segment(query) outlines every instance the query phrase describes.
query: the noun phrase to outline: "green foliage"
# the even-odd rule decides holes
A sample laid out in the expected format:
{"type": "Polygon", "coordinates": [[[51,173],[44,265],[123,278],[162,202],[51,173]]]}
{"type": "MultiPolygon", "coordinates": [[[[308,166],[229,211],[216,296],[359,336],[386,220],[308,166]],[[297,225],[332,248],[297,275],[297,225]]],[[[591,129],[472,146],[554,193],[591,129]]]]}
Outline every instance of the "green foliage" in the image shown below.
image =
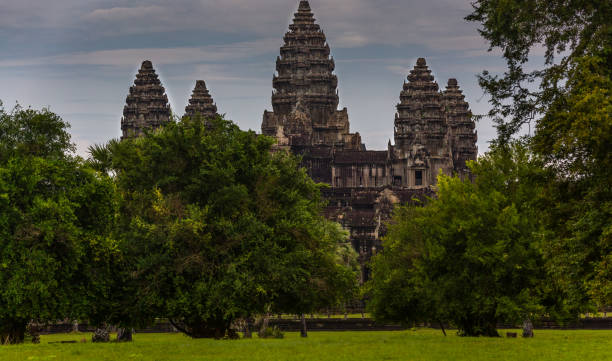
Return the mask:
{"type": "Polygon", "coordinates": [[[522,126],[546,114],[551,106],[564,96],[566,82],[572,78],[572,65],[578,59],[599,54],[601,50],[610,47],[612,27],[609,20],[612,16],[612,4],[607,0],[566,1],[562,0],[477,0],[472,3],[474,11],[465,19],[481,23],[480,33],[489,43],[491,49],[500,48],[507,63],[507,69],[502,77],[494,76],[485,70],[479,78],[480,84],[491,97],[492,108],[489,114],[496,121],[498,129],[498,141],[504,143],[520,130],[522,126]],[[524,71],[533,51],[539,47],[545,48],[545,65],[528,72],[524,71]]]}
{"type": "Polygon", "coordinates": [[[144,137],[110,144],[100,164],[111,164],[108,170],[115,175],[116,183],[122,195],[121,220],[118,231],[136,288],[134,307],[149,311],[149,315],[167,317],[181,330],[194,337],[223,337],[234,319],[265,312],[270,308],[275,312],[301,313],[340,302],[355,286],[356,277],[348,267],[336,263],[335,252],[337,243],[345,240],[336,226],[321,216],[322,205],[318,187],[298,165],[298,161],[286,153],[271,153],[272,139],[243,131],[233,124],[220,118],[206,120],[184,118],[144,137]]]}
{"type": "Polygon", "coordinates": [[[548,209],[549,232],[546,250],[550,268],[561,285],[569,291],[571,302],[577,306],[592,304],[601,307],[612,304],[612,196],[612,78],[612,48],[608,48],[607,57],[582,57],[573,64],[571,80],[563,97],[553,104],[546,115],[540,122],[533,141],[535,149],[544,156],[556,176],[551,181],[551,194],[553,206],[548,209]]]}
{"type": "Polygon", "coordinates": [[[482,23],[481,33],[490,43],[491,47],[500,47],[508,64],[508,70],[501,79],[484,72],[480,79],[481,86],[492,96],[493,107],[490,113],[498,123],[498,142],[505,143],[527,122],[536,119],[536,132],[532,140],[533,150],[543,158],[547,167],[553,172],[547,183],[548,204],[540,210],[547,229],[543,250],[547,260],[547,268],[561,288],[567,291],[566,308],[585,311],[591,306],[604,306],[612,304],[612,180],[612,45],[612,2],[605,0],[573,1],[539,0],[526,2],[517,0],[479,0],[474,3],[474,12],[466,19],[482,23]],[[537,44],[544,45],[546,52],[546,65],[527,74],[523,70],[537,44]]]}
{"type": "Polygon", "coordinates": [[[25,109],[17,105],[7,114],[0,101],[0,162],[6,162],[13,156],[36,156],[48,158],[63,158],[67,152],[75,151],[74,145],[70,141],[70,134],[66,131],[70,124],[65,122],[57,115],[51,112],[47,107],[39,111],[29,108],[25,109]]]}
{"type": "Polygon", "coordinates": [[[258,337],[261,338],[273,338],[280,339],[284,338],[284,333],[276,326],[272,327],[268,327],[258,333],[258,337]]]}
{"type": "Polygon", "coordinates": [[[67,153],[72,150],[65,124],[58,116],[46,110],[38,111],[16,107],[11,114],[0,112],[1,123],[0,146],[3,150],[0,159],[0,285],[0,335],[3,343],[22,342],[26,325],[31,321],[42,323],[79,315],[88,307],[85,301],[88,290],[93,287],[88,282],[87,272],[90,262],[105,252],[111,252],[115,245],[108,237],[114,220],[114,186],[109,179],[84,166],[80,159],[70,157],[67,153]]]}
{"type": "Polygon", "coordinates": [[[461,334],[472,336],[482,335],[491,336],[498,335],[495,329],[498,322],[515,322],[538,316],[547,310],[547,305],[555,303],[554,290],[548,288],[539,245],[542,229],[539,221],[537,204],[541,199],[541,185],[546,176],[540,162],[523,145],[516,143],[505,149],[496,149],[470,165],[475,178],[474,182],[440,174],[438,179],[437,196],[424,206],[404,206],[396,210],[387,235],[383,241],[384,251],[375,257],[372,264],[373,276],[368,286],[371,299],[369,306],[375,318],[382,321],[400,321],[408,325],[418,322],[449,322],[458,327],[461,334]]]}

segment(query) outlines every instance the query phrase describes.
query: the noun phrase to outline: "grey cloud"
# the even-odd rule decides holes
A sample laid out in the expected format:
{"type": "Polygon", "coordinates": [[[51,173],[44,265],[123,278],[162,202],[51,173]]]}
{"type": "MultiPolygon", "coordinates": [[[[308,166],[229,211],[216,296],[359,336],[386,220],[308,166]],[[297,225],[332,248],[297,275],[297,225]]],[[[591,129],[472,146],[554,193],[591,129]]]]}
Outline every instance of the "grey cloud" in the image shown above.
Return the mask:
{"type": "Polygon", "coordinates": [[[133,21],[142,18],[150,19],[159,17],[168,11],[163,7],[158,5],[153,5],[149,6],[125,7],[116,7],[104,9],[97,9],[84,16],[85,19],[93,21],[133,21]]]}
{"type": "MultiPolygon", "coordinates": [[[[194,0],[150,1],[146,2],[130,0],[116,1],[100,1],[57,0],[45,2],[30,0],[3,0],[6,15],[0,15],[0,24],[20,24],[24,26],[39,25],[77,28],[90,34],[92,38],[101,35],[120,35],[170,31],[209,31],[261,37],[281,37],[299,1],[275,0],[194,0]]],[[[474,24],[468,24],[462,18],[470,12],[469,0],[431,0],[426,2],[419,0],[402,1],[390,0],[311,0],[313,11],[327,34],[333,47],[358,47],[370,44],[405,45],[424,45],[436,50],[450,47],[464,49],[481,49],[483,45],[475,40],[478,36],[474,24]],[[448,40],[450,34],[454,40],[448,40]]]]}
{"type": "Polygon", "coordinates": [[[276,50],[280,45],[280,40],[271,38],[269,39],[261,39],[249,42],[245,42],[199,47],[159,48],[105,50],[65,54],[54,56],[0,61],[0,67],[32,66],[41,65],[103,65],[132,67],[144,59],[150,59],[156,64],[184,64],[202,62],[216,62],[241,59],[267,53],[276,50]]]}

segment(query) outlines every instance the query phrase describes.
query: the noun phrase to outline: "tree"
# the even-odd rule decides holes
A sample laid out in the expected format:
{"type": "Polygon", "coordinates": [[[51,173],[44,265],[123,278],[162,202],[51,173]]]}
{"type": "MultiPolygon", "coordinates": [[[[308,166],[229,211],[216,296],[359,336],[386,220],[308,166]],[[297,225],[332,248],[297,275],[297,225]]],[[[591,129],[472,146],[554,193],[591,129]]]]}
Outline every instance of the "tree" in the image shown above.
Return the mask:
{"type": "Polygon", "coordinates": [[[556,172],[550,183],[553,206],[546,209],[549,233],[546,250],[550,271],[555,274],[557,280],[568,292],[568,298],[577,309],[576,314],[592,307],[604,307],[612,304],[612,154],[612,71],[612,52],[608,53],[608,62],[599,57],[586,57],[579,60],[571,71],[577,73],[568,82],[566,95],[554,103],[538,125],[536,134],[533,139],[534,149],[544,156],[548,166],[556,172]]]}
{"type": "Polygon", "coordinates": [[[30,108],[23,109],[20,105],[16,105],[12,111],[7,113],[0,102],[0,151],[0,162],[6,162],[13,156],[36,156],[48,158],[63,158],[66,154],[76,149],[70,140],[70,135],[66,130],[71,126],[56,114],[44,107],[41,111],[30,108]]]}
{"type": "Polygon", "coordinates": [[[243,131],[231,122],[221,119],[186,118],[149,133],[142,138],[126,140],[109,145],[112,172],[122,196],[121,213],[118,234],[130,263],[137,288],[135,300],[141,309],[151,311],[150,316],[167,317],[180,330],[192,337],[217,337],[231,336],[230,325],[236,319],[263,313],[272,308],[277,311],[307,312],[314,306],[336,302],[347,292],[354,288],[356,278],[350,269],[335,262],[335,247],[342,237],[323,216],[319,188],[298,165],[298,161],[287,154],[270,152],[273,142],[270,138],[243,131]]]}
{"type": "Polygon", "coordinates": [[[475,182],[439,174],[436,197],[423,206],[402,206],[395,211],[387,235],[383,240],[384,251],[374,257],[372,264],[373,276],[367,287],[370,298],[369,306],[377,320],[401,322],[408,325],[420,322],[443,323],[448,322],[458,327],[460,334],[468,336],[497,336],[496,326],[498,322],[515,322],[541,315],[555,305],[555,290],[548,288],[540,248],[542,226],[538,216],[538,204],[541,199],[542,182],[547,176],[539,161],[522,144],[512,144],[506,149],[496,149],[469,165],[475,177],[475,182]]]}
{"type": "Polygon", "coordinates": [[[105,253],[113,248],[113,241],[108,236],[115,215],[113,198],[114,187],[111,181],[85,166],[81,160],[68,154],[73,148],[66,130],[67,125],[56,115],[45,109],[41,111],[17,107],[9,114],[0,109],[0,203],[0,285],[0,344],[23,342],[27,325],[31,322],[43,323],[76,316],[89,306],[84,301],[91,285],[87,280],[86,269],[92,255],[105,253]]]}
{"type": "Polygon", "coordinates": [[[481,23],[480,33],[490,42],[491,48],[500,47],[509,68],[501,78],[485,72],[480,76],[481,86],[491,95],[493,108],[490,113],[498,124],[498,142],[505,143],[527,122],[535,121],[536,131],[531,145],[552,172],[548,181],[549,207],[542,209],[541,214],[546,220],[548,232],[544,249],[548,262],[548,270],[561,287],[567,290],[567,303],[575,316],[593,305],[603,306],[612,304],[612,230],[612,103],[611,99],[612,89],[612,3],[605,0],[573,1],[560,1],[479,0],[474,2],[474,12],[466,19],[481,23]],[[534,49],[539,46],[546,48],[545,65],[528,73],[524,70],[534,49]]]}
{"type": "Polygon", "coordinates": [[[474,10],[466,19],[482,24],[479,33],[490,43],[490,49],[500,48],[507,63],[507,70],[501,78],[485,71],[479,76],[480,84],[491,97],[492,110],[488,113],[496,121],[498,128],[498,141],[506,142],[520,130],[522,126],[535,120],[547,113],[552,104],[564,97],[566,92],[566,83],[574,74],[572,68],[580,58],[609,54],[612,26],[609,20],[612,16],[612,4],[606,0],[567,1],[563,0],[535,0],[531,1],[513,0],[477,0],[472,3],[474,10]],[[532,53],[539,47],[545,48],[545,65],[527,73],[525,69],[532,53]]]}

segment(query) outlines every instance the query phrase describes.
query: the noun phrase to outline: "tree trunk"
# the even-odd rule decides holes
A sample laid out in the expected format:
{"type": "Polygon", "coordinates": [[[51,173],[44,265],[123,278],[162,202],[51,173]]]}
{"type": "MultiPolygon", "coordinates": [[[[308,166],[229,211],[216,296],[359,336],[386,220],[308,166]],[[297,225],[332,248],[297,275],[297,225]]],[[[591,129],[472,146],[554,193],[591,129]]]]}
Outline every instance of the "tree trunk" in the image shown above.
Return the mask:
{"type": "Polygon", "coordinates": [[[307,337],[307,327],[306,320],[304,314],[301,314],[301,331],[300,333],[301,337],[307,337]]]}
{"type": "Polygon", "coordinates": [[[0,345],[19,344],[24,342],[27,325],[27,321],[15,320],[0,320],[0,345]]]}
{"type": "Polygon", "coordinates": [[[234,338],[238,335],[230,329],[231,321],[221,320],[223,319],[213,320],[201,320],[197,322],[193,322],[187,323],[173,319],[169,319],[170,323],[181,332],[192,338],[198,339],[199,338],[206,338],[223,339],[226,335],[230,338],[234,338]]]}
{"type": "Polygon", "coordinates": [[[438,322],[445,337],[447,336],[443,323],[439,320],[438,321],[438,322]]]}
{"type": "Polygon", "coordinates": [[[499,337],[499,333],[498,333],[496,328],[497,324],[497,320],[493,317],[472,317],[468,316],[464,320],[458,320],[459,335],[463,336],[476,337],[480,336],[489,337],[499,337]]]}
{"type": "Polygon", "coordinates": [[[117,341],[120,342],[131,342],[133,341],[132,337],[133,333],[131,328],[119,328],[117,332],[117,341]]]}
{"type": "Polygon", "coordinates": [[[530,319],[528,318],[523,321],[523,332],[522,337],[526,338],[530,338],[534,337],[533,329],[533,325],[530,319]]]}

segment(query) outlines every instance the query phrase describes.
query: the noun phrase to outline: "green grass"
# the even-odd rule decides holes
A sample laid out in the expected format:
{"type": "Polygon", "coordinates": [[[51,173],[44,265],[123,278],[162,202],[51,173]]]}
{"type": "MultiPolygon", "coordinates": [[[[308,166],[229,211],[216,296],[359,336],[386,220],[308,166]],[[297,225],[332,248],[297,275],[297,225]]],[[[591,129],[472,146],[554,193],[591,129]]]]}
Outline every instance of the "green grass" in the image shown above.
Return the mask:
{"type": "Polygon", "coordinates": [[[39,345],[0,346],[0,360],[50,360],[54,361],[67,360],[75,361],[122,360],[310,360],[516,360],[612,360],[612,331],[536,331],[535,339],[483,338],[461,338],[451,333],[445,338],[439,330],[420,329],[416,331],[388,332],[310,332],[308,339],[301,339],[297,333],[286,333],[284,339],[258,339],[230,341],[193,340],[180,334],[138,334],[134,336],[134,342],[126,344],[113,343],[105,344],[91,344],[89,334],[68,334],[43,336],[39,345]],[[67,340],[80,340],[87,337],[88,343],[66,344],[50,344],[49,342],[67,340]]]}

